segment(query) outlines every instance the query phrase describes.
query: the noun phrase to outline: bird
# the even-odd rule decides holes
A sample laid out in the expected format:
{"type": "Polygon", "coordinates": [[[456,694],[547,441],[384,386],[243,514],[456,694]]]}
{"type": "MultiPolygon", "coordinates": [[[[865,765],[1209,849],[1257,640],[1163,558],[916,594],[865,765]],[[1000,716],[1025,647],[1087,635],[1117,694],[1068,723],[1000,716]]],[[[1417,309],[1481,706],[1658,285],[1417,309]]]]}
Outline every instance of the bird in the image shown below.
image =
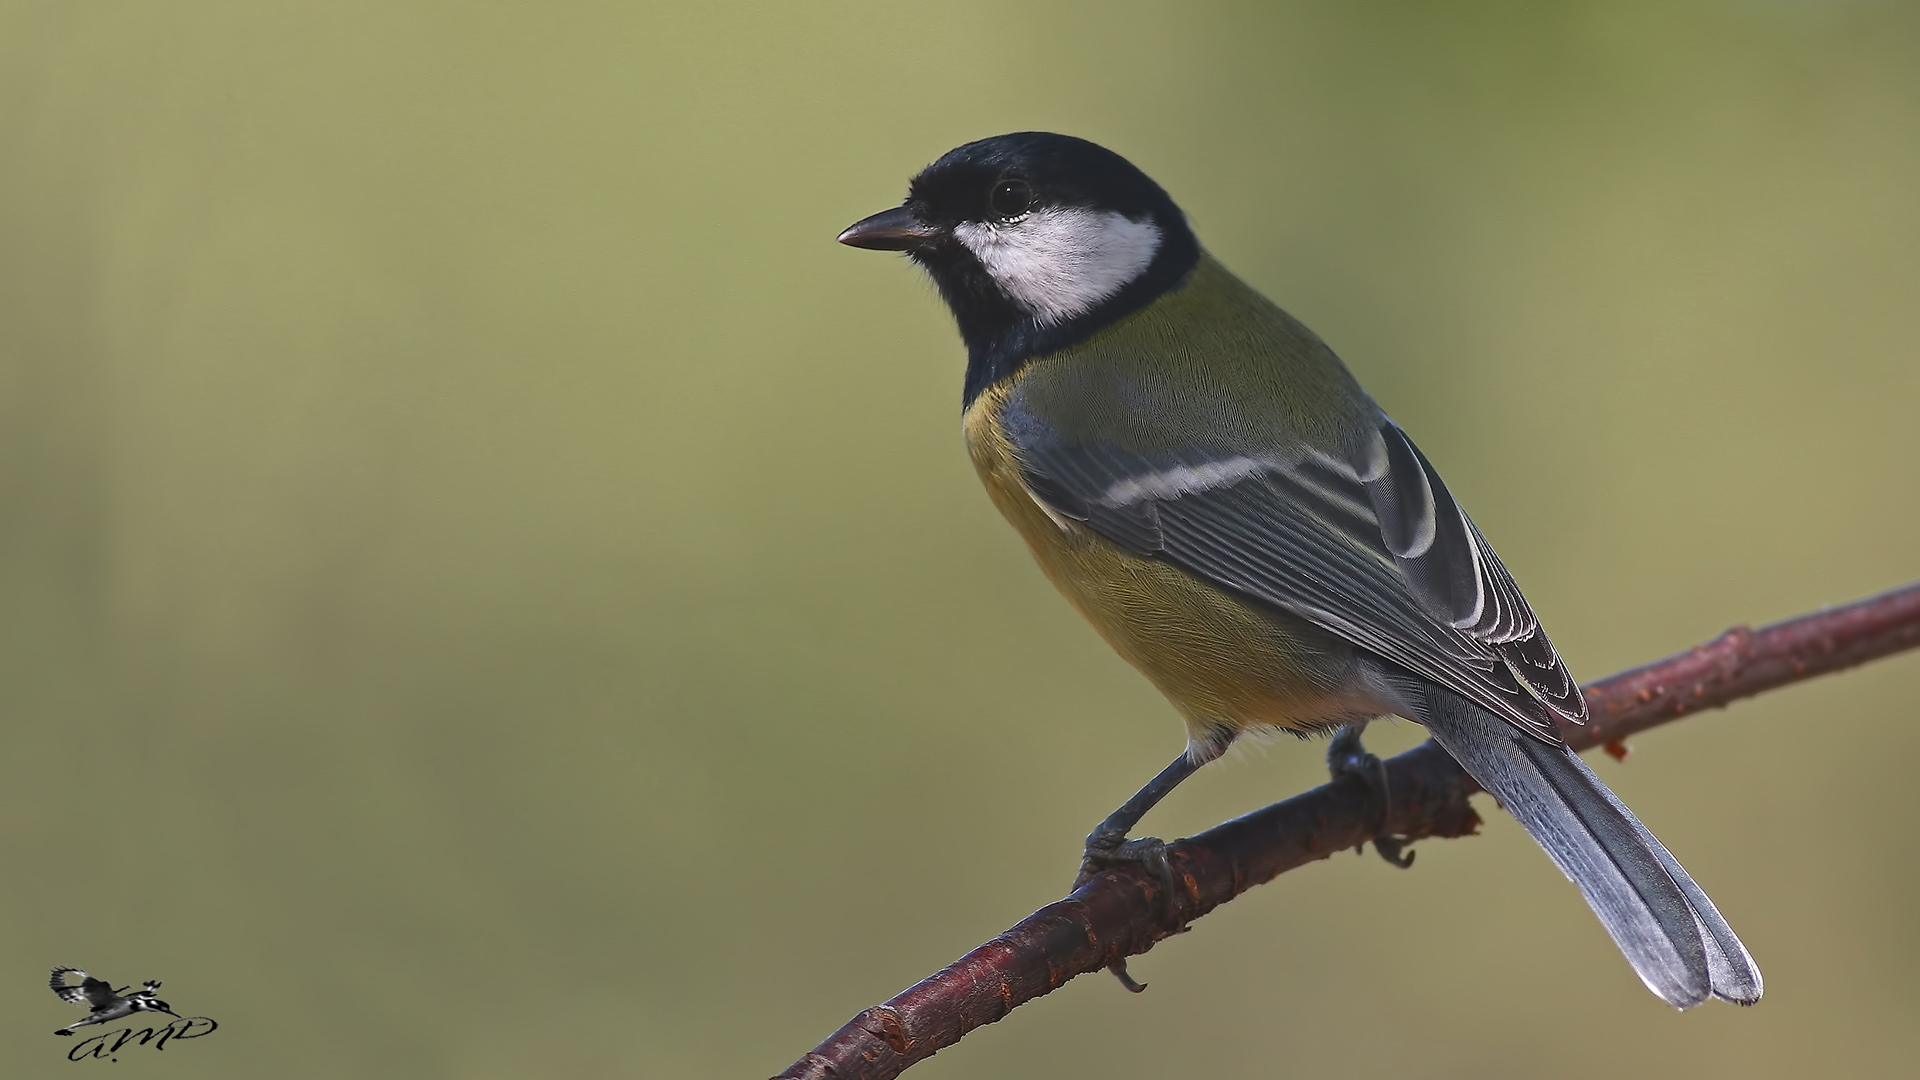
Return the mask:
{"type": "Polygon", "coordinates": [[[158,1012],[178,1017],[167,1003],[156,996],[162,982],[155,980],[144,981],[142,990],[123,996],[126,986],[115,990],[111,983],[94,978],[81,969],[70,967],[54,967],[48,985],[63,1002],[91,1009],[88,1016],[72,1024],[55,1031],[55,1035],[72,1036],[79,1027],[107,1023],[143,1012],[158,1012]],[[66,978],[68,974],[78,975],[81,981],[78,985],[69,984],[66,978]]]}
{"type": "MultiPolygon", "coordinates": [[[[1582,693],[1507,569],[1413,440],[1372,400],[1326,342],[1203,250],[1184,213],[1163,188],[1120,154],[1079,137],[1028,130],[955,147],[911,178],[904,202],[845,228],[840,244],[903,254],[927,273],[950,311],[967,354],[961,417],[968,454],[993,503],[1024,540],[1045,575],[1111,646],[1167,697],[1186,724],[1183,752],[1088,835],[1076,886],[1101,869],[1133,863],[1167,868],[1163,843],[1127,834],[1167,792],[1250,733],[1332,734],[1328,760],[1336,776],[1358,775],[1385,805],[1385,772],[1360,739],[1369,720],[1394,715],[1416,722],[1519,822],[1577,888],[1649,991],[1681,1010],[1713,998],[1751,1005],[1764,991],[1757,964],[1702,889],[1565,741],[1588,718],[1582,693]]],[[[1392,838],[1381,837],[1380,854],[1405,865],[1392,838]]]]}

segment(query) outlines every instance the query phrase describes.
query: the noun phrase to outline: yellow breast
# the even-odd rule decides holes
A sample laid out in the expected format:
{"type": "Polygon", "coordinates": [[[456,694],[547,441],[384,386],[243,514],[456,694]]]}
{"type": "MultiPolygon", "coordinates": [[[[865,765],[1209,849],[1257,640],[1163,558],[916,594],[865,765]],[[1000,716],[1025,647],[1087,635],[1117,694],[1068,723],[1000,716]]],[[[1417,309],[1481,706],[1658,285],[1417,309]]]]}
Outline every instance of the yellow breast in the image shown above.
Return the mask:
{"type": "Polygon", "coordinates": [[[1354,651],[1348,643],[1297,617],[1242,601],[1166,563],[1126,552],[1078,523],[1051,514],[1027,490],[999,417],[1016,378],[983,392],[966,411],[963,424],[970,455],[995,505],[1025,540],[1044,573],[1120,655],[1143,673],[1180,711],[1196,744],[1223,747],[1231,735],[1250,728],[1319,729],[1380,711],[1341,695],[1340,688],[1352,685],[1354,651]]]}

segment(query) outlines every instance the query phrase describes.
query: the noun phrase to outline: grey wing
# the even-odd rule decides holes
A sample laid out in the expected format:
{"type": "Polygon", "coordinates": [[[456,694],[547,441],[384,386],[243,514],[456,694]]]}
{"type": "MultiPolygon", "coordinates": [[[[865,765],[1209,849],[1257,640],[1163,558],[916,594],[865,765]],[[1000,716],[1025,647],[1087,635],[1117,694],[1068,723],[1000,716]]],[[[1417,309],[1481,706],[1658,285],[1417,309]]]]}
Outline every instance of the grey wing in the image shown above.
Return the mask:
{"type": "Polygon", "coordinates": [[[96,1002],[90,992],[95,985],[110,990],[106,985],[94,979],[81,969],[66,967],[55,967],[49,979],[49,988],[65,1003],[89,1009],[96,1007],[96,1002]],[[70,973],[79,976],[81,984],[69,985],[65,976],[70,973]]]}
{"type": "Polygon", "coordinates": [[[1044,505],[1138,554],[1159,558],[1213,583],[1305,617],[1412,672],[1473,700],[1539,738],[1559,742],[1556,718],[1584,724],[1585,701],[1509,574],[1429,464],[1395,424],[1382,417],[1370,444],[1345,458],[1298,450],[1143,452],[1064,439],[1014,398],[1003,419],[1029,489],[1044,505]]]}

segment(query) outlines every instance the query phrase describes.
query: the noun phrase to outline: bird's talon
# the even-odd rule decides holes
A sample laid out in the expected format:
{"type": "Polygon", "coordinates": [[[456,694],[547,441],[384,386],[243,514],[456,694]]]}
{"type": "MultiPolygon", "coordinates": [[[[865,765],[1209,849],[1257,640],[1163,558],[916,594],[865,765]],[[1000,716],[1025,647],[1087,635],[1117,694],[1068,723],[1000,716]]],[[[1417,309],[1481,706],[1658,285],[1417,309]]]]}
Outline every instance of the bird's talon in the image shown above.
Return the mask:
{"type": "Polygon", "coordinates": [[[1407,849],[1408,839],[1404,837],[1392,836],[1381,836],[1374,839],[1375,849],[1382,859],[1401,869],[1409,869],[1413,864],[1416,852],[1407,849]]]}
{"type": "Polygon", "coordinates": [[[1131,977],[1125,959],[1120,959],[1109,965],[1108,970],[1114,974],[1128,992],[1137,994],[1142,992],[1147,988],[1147,984],[1138,982],[1131,977]]]}
{"type": "Polygon", "coordinates": [[[1075,890],[1105,870],[1123,866],[1139,866],[1152,872],[1172,891],[1174,878],[1166,844],[1157,837],[1134,839],[1110,839],[1097,834],[1090,837],[1084,852],[1080,869],[1072,887],[1075,890]]]}
{"type": "MultiPolygon", "coordinates": [[[[1391,791],[1385,761],[1365,749],[1361,741],[1362,724],[1349,724],[1339,729],[1329,745],[1327,756],[1329,771],[1335,781],[1351,776],[1360,780],[1368,789],[1373,805],[1368,824],[1376,851],[1384,860],[1404,870],[1412,865],[1413,853],[1405,850],[1408,840],[1383,833],[1392,817],[1391,791]]],[[[1356,845],[1356,851],[1364,851],[1365,843],[1356,845]]]]}

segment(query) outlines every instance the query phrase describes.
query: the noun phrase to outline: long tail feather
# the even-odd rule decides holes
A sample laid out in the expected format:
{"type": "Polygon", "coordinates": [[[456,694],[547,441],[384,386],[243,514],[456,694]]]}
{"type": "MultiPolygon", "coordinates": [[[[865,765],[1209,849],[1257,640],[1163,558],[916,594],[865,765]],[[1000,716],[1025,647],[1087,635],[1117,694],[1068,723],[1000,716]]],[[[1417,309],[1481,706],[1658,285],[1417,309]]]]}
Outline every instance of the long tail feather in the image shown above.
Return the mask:
{"type": "Polygon", "coordinates": [[[1649,990],[1682,1010],[1714,997],[1742,1004],[1757,1002],[1764,987],[1756,964],[1718,911],[1671,854],[1572,751],[1527,736],[1487,711],[1448,691],[1428,686],[1426,726],[1436,741],[1519,821],[1577,887],[1649,990]]]}

